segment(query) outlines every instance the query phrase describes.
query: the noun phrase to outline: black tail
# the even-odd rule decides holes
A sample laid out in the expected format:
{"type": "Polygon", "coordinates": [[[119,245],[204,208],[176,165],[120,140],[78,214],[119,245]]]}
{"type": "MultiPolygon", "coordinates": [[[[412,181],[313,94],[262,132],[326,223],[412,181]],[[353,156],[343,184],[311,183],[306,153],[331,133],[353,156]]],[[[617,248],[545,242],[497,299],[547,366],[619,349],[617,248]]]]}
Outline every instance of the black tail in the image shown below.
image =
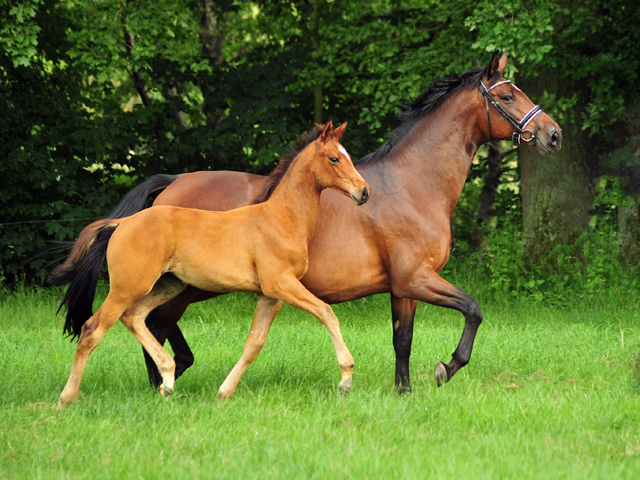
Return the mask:
{"type": "Polygon", "coordinates": [[[55,270],[47,280],[50,284],[58,286],[69,284],[57,312],[66,307],[67,313],[64,328],[64,333],[75,338],[79,336],[83,325],[93,314],[92,307],[99,276],[106,259],[106,254],[109,241],[118,224],[108,219],[95,222],[83,230],[67,260],[55,270]]]}
{"type": "MultiPolygon", "coordinates": [[[[101,270],[106,260],[106,254],[108,243],[116,225],[103,220],[94,223],[82,232],[69,257],[46,281],[51,284],[58,286],[70,284],[61,302],[58,312],[64,308],[67,312],[64,328],[64,333],[75,338],[79,336],[83,325],[93,314],[92,307],[101,270]]],[[[121,201],[109,216],[111,220],[130,216],[146,208],[149,195],[153,192],[166,188],[180,176],[159,174],[150,178],[130,191],[121,201]]]]}
{"type": "Polygon", "coordinates": [[[166,188],[177,179],[180,175],[173,175],[159,174],[150,178],[130,191],[120,202],[108,217],[113,219],[122,218],[130,216],[146,208],[149,195],[154,192],[166,188]]]}

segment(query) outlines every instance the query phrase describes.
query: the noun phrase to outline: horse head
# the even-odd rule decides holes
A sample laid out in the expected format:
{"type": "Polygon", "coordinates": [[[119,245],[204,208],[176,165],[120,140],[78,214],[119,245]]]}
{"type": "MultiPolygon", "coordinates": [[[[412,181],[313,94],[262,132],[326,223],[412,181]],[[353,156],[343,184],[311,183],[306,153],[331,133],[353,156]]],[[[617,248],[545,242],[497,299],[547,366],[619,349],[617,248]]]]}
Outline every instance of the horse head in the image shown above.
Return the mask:
{"type": "Polygon", "coordinates": [[[497,50],[483,73],[478,86],[483,96],[487,114],[487,124],[488,136],[490,140],[505,139],[511,138],[516,146],[522,143],[536,146],[540,154],[546,156],[558,151],[561,147],[562,135],[559,125],[546,114],[541,107],[536,105],[517,87],[502,76],[507,63],[507,51],[500,56],[497,50]],[[496,110],[502,118],[490,115],[496,110]]]}

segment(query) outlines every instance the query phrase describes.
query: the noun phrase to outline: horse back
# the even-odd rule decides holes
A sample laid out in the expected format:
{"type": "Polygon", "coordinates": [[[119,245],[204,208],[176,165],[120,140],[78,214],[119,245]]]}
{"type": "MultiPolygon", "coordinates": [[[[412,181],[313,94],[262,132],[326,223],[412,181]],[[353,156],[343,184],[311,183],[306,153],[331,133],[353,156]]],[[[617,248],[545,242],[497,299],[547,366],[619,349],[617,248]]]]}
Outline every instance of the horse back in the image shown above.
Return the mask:
{"type": "Polygon", "coordinates": [[[202,171],[183,175],[166,188],[154,201],[154,206],[163,205],[170,205],[179,207],[218,211],[226,211],[246,205],[255,195],[260,192],[265,181],[266,177],[247,173],[231,171],[202,171]]]}

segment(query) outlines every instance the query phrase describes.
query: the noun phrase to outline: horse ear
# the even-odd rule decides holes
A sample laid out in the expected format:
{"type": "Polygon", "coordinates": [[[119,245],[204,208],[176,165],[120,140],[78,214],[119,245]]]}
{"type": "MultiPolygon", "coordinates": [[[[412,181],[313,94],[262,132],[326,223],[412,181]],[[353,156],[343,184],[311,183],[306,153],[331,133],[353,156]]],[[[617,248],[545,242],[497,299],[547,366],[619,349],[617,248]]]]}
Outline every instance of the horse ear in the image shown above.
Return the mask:
{"type": "Polygon", "coordinates": [[[505,69],[507,65],[507,54],[508,50],[505,50],[500,58],[499,62],[498,71],[500,72],[501,76],[505,69]]]}
{"type": "MultiPolygon", "coordinates": [[[[485,69],[483,75],[483,82],[488,85],[499,78],[499,75],[497,78],[495,77],[497,72],[501,72],[500,68],[501,60],[499,56],[499,50],[496,50],[493,55],[491,60],[485,69]]],[[[506,65],[506,55],[502,55],[505,61],[505,67],[506,65]]]]}
{"type": "Polygon", "coordinates": [[[329,120],[324,127],[319,137],[319,140],[324,143],[325,142],[330,138],[333,132],[332,125],[332,120],[329,120]]]}
{"type": "Polygon", "coordinates": [[[333,132],[334,139],[337,141],[340,139],[346,127],[348,122],[344,122],[340,127],[336,128],[333,132]]]}

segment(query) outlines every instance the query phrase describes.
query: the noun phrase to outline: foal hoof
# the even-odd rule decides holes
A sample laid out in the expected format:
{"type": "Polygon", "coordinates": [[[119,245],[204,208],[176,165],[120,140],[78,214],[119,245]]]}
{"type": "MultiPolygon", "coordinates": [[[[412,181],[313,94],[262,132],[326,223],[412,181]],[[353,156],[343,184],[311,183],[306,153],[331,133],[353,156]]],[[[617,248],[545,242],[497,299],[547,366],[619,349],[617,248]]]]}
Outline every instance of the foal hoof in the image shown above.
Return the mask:
{"type": "Polygon", "coordinates": [[[440,362],[436,365],[434,374],[436,382],[437,387],[439,387],[448,381],[447,374],[447,372],[445,366],[442,362],[440,362]]]}
{"type": "Polygon", "coordinates": [[[160,393],[165,399],[169,397],[172,394],[173,388],[167,388],[163,385],[165,384],[161,384],[159,388],[160,393]]]}
{"type": "Polygon", "coordinates": [[[338,386],[338,391],[342,394],[346,394],[350,392],[352,387],[352,380],[353,379],[349,378],[340,382],[338,386]]]}

